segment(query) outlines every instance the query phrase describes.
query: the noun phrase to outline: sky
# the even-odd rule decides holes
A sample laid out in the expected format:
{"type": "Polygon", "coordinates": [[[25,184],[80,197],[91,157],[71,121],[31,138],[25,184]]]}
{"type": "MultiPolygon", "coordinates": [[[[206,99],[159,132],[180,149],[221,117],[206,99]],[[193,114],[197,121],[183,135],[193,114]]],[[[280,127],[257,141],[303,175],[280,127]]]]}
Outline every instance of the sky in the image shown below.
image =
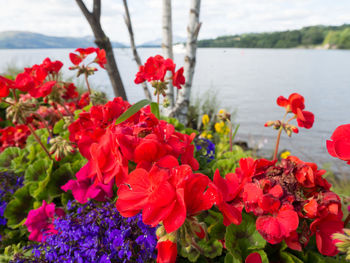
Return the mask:
{"type": "MultiPolygon", "coordinates": [[[[339,25],[350,22],[350,0],[202,0],[200,18],[202,25],[199,35],[199,39],[214,38],[218,36],[254,32],[266,32],[296,29],[306,26],[322,24],[327,25],[339,25]]],[[[92,35],[91,29],[74,0],[0,0],[0,31],[29,31],[54,36],[64,36],[79,37],[92,35]]],[[[161,37],[161,18],[162,0],[128,0],[137,45],[161,37]]],[[[129,38],[123,18],[124,10],[122,0],[102,0],[102,26],[106,34],[114,41],[129,43],[129,38]]],[[[173,14],[173,34],[182,37],[186,37],[186,29],[188,20],[190,0],[172,0],[173,14]]],[[[93,0],[85,0],[87,7],[91,8],[93,0]]]]}

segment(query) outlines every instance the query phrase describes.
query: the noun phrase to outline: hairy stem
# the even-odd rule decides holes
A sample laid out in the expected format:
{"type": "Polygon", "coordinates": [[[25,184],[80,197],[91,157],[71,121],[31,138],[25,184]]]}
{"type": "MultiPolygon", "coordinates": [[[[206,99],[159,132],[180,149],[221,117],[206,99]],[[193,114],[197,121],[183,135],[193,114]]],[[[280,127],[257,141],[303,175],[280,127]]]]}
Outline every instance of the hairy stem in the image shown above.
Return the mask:
{"type": "Polygon", "coordinates": [[[40,114],[36,113],[35,112],[35,116],[37,116],[44,125],[48,132],[50,137],[51,137],[52,139],[53,135],[47,123],[47,122],[40,114]]]}
{"type": "Polygon", "coordinates": [[[276,141],[274,153],[273,157],[273,161],[277,160],[277,157],[278,151],[281,135],[283,128],[284,121],[288,113],[289,112],[286,112],[281,122],[281,127],[279,129],[276,141]]]}
{"type": "Polygon", "coordinates": [[[33,127],[29,122],[27,125],[29,129],[33,135],[36,141],[37,141],[44,151],[49,158],[49,159],[53,160],[50,154],[46,148],[43,144],[38,136],[35,132],[34,128],[33,127]]]}
{"type": "Polygon", "coordinates": [[[232,129],[232,124],[230,120],[227,120],[227,121],[229,124],[230,131],[229,132],[229,137],[230,151],[232,152],[233,145],[232,138],[233,134],[231,133],[233,132],[232,129]]]}
{"type": "Polygon", "coordinates": [[[85,75],[85,80],[88,90],[88,91],[91,96],[91,90],[90,85],[88,81],[88,74],[87,73],[83,74],[85,75]]]}

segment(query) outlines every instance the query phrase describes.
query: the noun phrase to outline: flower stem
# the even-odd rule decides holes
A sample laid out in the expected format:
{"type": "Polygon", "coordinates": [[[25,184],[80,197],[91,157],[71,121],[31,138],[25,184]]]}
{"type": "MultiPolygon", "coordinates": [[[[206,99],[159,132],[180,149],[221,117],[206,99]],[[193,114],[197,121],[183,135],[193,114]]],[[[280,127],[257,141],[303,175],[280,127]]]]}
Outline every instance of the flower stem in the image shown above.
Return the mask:
{"type": "Polygon", "coordinates": [[[277,156],[278,152],[279,144],[281,136],[281,135],[283,128],[284,121],[288,113],[287,110],[281,122],[281,127],[279,129],[276,141],[276,143],[273,157],[273,161],[277,160],[277,156]]]}
{"type": "Polygon", "coordinates": [[[230,151],[232,152],[233,145],[232,138],[233,134],[231,133],[233,132],[232,129],[232,124],[230,120],[227,120],[227,121],[229,124],[230,129],[229,133],[229,137],[230,151]]]}
{"type": "Polygon", "coordinates": [[[29,122],[27,125],[29,129],[33,135],[36,141],[37,141],[44,151],[49,158],[49,159],[53,160],[50,154],[46,148],[43,144],[38,136],[35,132],[34,128],[33,127],[29,122]]]}
{"type": "Polygon", "coordinates": [[[87,73],[83,74],[85,75],[85,79],[89,94],[91,95],[91,90],[90,85],[88,81],[88,74],[87,73]]]}
{"type": "Polygon", "coordinates": [[[64,103],[61,104],[62,106],[68,114],[70,117],[73,122],[74,120],[74,116],[70,110],[69,112],[69,110],[64,103]]]}
{"type": "Polygon", "coordinates": [[[346,228],[347,225],[350,221],[350,213],[346,218],[344,222],[344,227],[346,228]]]}
{"type": "Polygon", "coordinates": [[[160,97],[159,92],[158,90],[157,95],[157,103],[159,106],[159,102],[160,98],[158,97],[160,97]]]}
{"type": "Polygon", "coordinates": [[[35,117],[36,115],[44,125],[48,132],[50,137],[51,137],[52,139],[53,135],[48,125],[46,120],[38,113],[35,113],[35,117]]]}
{"type": "Polygon", "coordinates": [[[18,100],[15,89],[12,89],[13,95],[16,103],[17,101],[18,103],[18,100]]]}

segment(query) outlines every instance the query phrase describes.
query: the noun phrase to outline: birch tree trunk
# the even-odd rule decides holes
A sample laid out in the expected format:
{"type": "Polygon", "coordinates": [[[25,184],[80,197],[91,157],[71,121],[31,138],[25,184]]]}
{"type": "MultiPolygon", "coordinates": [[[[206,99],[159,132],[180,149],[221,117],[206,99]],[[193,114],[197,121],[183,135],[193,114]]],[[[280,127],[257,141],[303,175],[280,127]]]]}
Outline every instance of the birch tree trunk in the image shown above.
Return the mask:
{"type": "Polygon", "coordinates": [[[119,96],[126,100],[127,100],[126,92],[125,91],[115,59],[111,43],[109,39],[105,34],[103,30],[100,22],[101,12],[101,0],[93,0],[93,8],[92,12],[89,11],[82,0],[75,0],[90,25],[95,37],[95,42],[98,47],[105,50],[106,52],[107,63],[106,68],[109,77],[114,91],[115,96],[119,96]]]}
{"type": "MultiPolygon", "coordinates": [[[[137,49],[135,43],[133,30],[131,20],[129,11],[127,3],[127,0],[123,0],[123,2],[125,10],[125,14],[124,18],[129,34],[130,40],[130,44],[133,54],[135,61],[139,67],[142,65],[142,62],[137,51],[137,49]]],[[[144,82],[140,85],[142,85],[145,95],[145,96],[148,100],[152,100],[152,97],[147,85],[146,82],[144,82]]]]}
{"type": "MultiPolygon", "coordinates": [[[[164,57],[173,59],[173,49],[172,28],[172,11],[171,0],[163,0],[162,22],[162,49],[164,57]]],[[[171,110],[174,106],[174,89],[172,83],[169,83],[168,88],[166,92],[166,96],[169,101],[169,107],[164,109],[165,116],[166,115],[168,115],[169,110],[171,110]]],[[[167,77],[171,77],[171,73],[169,71],[166,76],[167,77]]]]}
{"type": "Polygon", "coordinates": [[[187,36],[186,51],[184,69],[184,74],[186,81],[184,86],[178,93],[177,99],[174,107],[170,113],[169,116],[178,118],[181,123],[186,124],[187,119],[187,115],[189,107],[190,101],[192,82],[194,74],[196,59],[197,41],[200,28],[201,24],[199,21],[200,9],[201,0],[191,0],[190,7],[189,21],[187,29],[187,36]]]}

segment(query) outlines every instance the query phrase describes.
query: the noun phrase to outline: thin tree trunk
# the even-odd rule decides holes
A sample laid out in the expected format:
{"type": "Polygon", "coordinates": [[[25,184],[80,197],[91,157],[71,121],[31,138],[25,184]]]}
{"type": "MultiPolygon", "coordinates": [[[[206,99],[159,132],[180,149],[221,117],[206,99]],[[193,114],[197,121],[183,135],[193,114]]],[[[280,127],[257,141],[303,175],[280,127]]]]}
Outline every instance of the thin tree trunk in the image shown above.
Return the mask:
{"type": "Polygon", "coordinates": [[[107,63],[106,68],[109,77],[114,91],[115,96],[119,96],[126,100],[127,98],[123,84],[120,75],[114,55],[111,43],[109,39],[105,34],[103,30],[100,22],[101,12],[101,0],[93,0],[93,8],[92,12],[89,11],[82,0],[76,0],[76,2],[89,23],[95,37],[95,42],[98,47],[105,50],[106,52],[107,63]]]}
{"type": "MultiPolygon", "coordinates": [[[[172,28],[172,11],[171,0],[163,0],[162,23],[162,49],[164,57],[173,59],[173,51],[172,28]]],[[[169,102],[169,107],[164,109],[165,116],[169,114],[168,113],[174,106],[174,89],[171,81],[168,86],[168,88],[166,92],[166,96],[169,102]]],[[[171,72],[168,72],[166,76],[168,78],[172,77],[171,72]]]]}
{"type": "Polygon", "coordinates": [[[191,90],[194,73],[196,61],[197,40],[201,24],[199,21],[200,7],[201,0],[191,0],[190,6],[189,23],[187,29],[187,37],[186,50],[184,70],[184,74],[186,81],[184,87],[178,92],[178,96],[174,107],[168,116],[177,117],[181,123],[186,124],[188,111],[190,102],[191,90]]]}
{"type": "MultiPolygon", "coordinates": [[[[127,3],[127,0],[123,0],[123,2],[125,10],[125,14],[124,19],[129,33],[130,39],[130,44],[133,54],[135,60],[138,66],[142,66],[142,62],[137,51],[135,43],[133,30],[131,20],[129,11],[127,3]]],[[[143,81],[142,86],[144,90],[145,96],[148,100],[152,100],[152,97],[147,85],[145,81],[144,83],[143,81]]]]}

